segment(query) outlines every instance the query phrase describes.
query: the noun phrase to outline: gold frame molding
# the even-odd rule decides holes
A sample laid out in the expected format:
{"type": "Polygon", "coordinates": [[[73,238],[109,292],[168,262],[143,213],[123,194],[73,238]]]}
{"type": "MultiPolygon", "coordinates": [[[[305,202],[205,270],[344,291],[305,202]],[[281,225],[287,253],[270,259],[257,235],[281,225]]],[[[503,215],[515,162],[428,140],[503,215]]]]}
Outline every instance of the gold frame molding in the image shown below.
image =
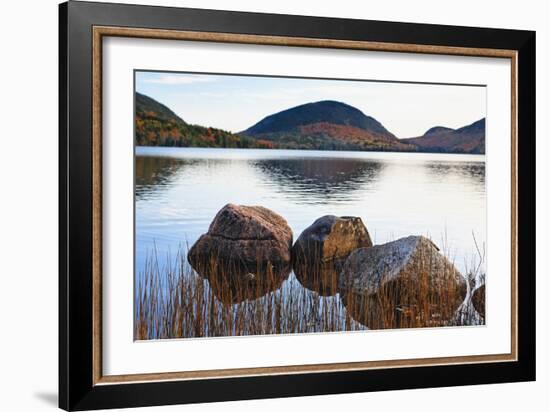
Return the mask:
{"type": "Polygon", "coordinates": [[[93,67],[92,71],[93,91],[92,168],[93,190],[93,260],[92,264],[93,290],[93,384],[97,385],[161,381],[203,379],[285,374],[314,373],[389,368],[517,361],[518,348],[517,325],[517,296],[518,288],[517,259],[518,253],[517,230],[518,179],[517,120],[517,52],[512,50],[455,47],[310,38],[167,30],[103,26],[93,26],[93,67]],[[192,371],[119,375],[103,375],[102,370],[102,188],[102,39],[109,36],[119,37],[214,42],[246,44],[323,48],[410,53],[503,58],[511,59],[511,191],[511,234],[511,353],[505,354],[463,356],[322,364],[192,371]]]}

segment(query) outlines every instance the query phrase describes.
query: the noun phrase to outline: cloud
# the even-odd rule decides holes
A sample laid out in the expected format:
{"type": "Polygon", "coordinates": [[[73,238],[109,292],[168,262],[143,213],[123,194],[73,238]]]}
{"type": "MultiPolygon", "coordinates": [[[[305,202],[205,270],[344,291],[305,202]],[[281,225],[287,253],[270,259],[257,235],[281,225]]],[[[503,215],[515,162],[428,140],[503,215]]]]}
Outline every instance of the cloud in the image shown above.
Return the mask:
{"type": "Polygon", "coordinates": [[[216,81],[218,77],[209,75],[210,76],[187,74],[157,74],[152,77],[147,77],[141,81],[151,84],[174,85],[181,85],[199,83],[204,83],[216,81]]]}

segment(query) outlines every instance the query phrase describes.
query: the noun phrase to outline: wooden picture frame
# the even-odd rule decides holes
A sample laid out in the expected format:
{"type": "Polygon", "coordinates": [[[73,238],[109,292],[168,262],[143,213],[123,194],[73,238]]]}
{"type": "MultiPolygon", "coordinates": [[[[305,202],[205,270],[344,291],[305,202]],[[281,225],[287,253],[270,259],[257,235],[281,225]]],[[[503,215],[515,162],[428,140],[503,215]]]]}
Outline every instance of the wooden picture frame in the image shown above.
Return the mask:
{"type": "Polygon", "coordinates": [[[79,410],[310,395],[524,381],[535,380],[535,32],[523,31],[265,14],[80,2],[60,4],[59,46],[60,54],[59,83],[60,90],[59,183],[60,191],[59,302],[59,406],[66,410],[79,410]],[[160,39],[338,49],[502,58],[511,60],[511,176],[500,176],[511,181],[512,187],[510,224],[512,229],[511,256],[511,353],[505,354],[427,358],[344,363],[104,376],[102,372],[102,182],[109,177],[102,175],[102,39],[106,37],[160,39]]]}

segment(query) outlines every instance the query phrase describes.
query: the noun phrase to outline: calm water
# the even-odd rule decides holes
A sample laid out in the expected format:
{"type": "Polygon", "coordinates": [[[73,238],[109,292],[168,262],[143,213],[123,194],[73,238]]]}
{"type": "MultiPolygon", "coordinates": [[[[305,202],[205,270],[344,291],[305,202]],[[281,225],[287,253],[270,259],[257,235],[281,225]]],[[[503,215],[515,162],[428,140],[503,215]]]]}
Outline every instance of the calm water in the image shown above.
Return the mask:
{"type": "Polygon", "coordinates": [[[173,256],[180,245],[191,245],[204,233],[218,210],[228,203],[265,206],[282,215],[289,223],[295,238],[318,217],[327,214],[361,216],[375,243],[382,243],[413,234],[429,235],[441,248],[446,243],[446,253],[453,257],[458,268],[463,271],[477,254],[472,233],[481,248],[486,238],[485,156],[480,155],[385,153],[234,149],[166,148],[137,147],[136,152],[136,274],[142,271],[147,252],[155,246],[161,257],[170,251],[173,256]]]}

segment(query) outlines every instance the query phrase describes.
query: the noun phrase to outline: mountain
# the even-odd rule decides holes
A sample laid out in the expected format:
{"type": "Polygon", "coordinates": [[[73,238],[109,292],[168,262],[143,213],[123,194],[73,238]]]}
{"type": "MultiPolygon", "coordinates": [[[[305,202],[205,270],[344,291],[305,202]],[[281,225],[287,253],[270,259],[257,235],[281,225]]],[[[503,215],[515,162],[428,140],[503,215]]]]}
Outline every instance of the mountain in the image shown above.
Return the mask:
{"type": "Polygon", "coordinates": [[[459,129],[438,126],[432,127],[422,136],[400,140],[375,119],[366,115],[358,109],[345,103],[327,100],[300,105],[268,116],[249,128],[239,133],[233,133],[219,129],[190,124],[186,122],[166,106],[148,96],[135,92],[135,126],[136,144],[144,146],[208,147],[229,148],[264,148],[332,150],[430,152],[485,154],[485,118],[459,129]]]}
{"type": "Polygon", "coordinates": [[[366,115],[355,107],[340,102],[326,100],[297,106],[268,116],[241,133],[246,136],[271,142],[278,148],[293,149],[342,150],[376,150],[415,151],[415,146],[407,143],[403,143],[391,133],[379,122],[375,119],[366,115]]]}
{"type": "Polygon", "coordinates": [[[401,140],[402,142],[412,144],[418,147],[418,151],[429,152],[463,153],[480,154],[485,154],[485,117],[467,126],[462,127],[458,129],[453,129],[439,126],[431,128],[422,136],[411,138],[401,140]]]}
{"type": "Polygon", "coordinates": [[[160,121],[179,123],[185,124],[185,122],[171,110],[166,106],[162,104],[148,96],[144,95],[140,93],[136,92],[135,96],[135,100],[136,114],[144,115],[145,113],[149,112],[150,116],[153,112],[156,118],[160,121]]]}
{"type": "Polygon", "coordinates": [[[313,103],[308,103],[285,110],[272,115],[268,116],[245,131],[250,134],[259,134],[273,132],[280,132],[292,130],[300,126],[324,122],[334,124],[350,126],[366,130],[371,130],[377,133],[391,135],[380,123],[373,118],[365,115],[355,107],[340,102],[327,100],[313,103]]]}
{"type": "Polygon", "coordinates": [[[136,144],[140,146],[161,146],[194,147],[257,148],[273,148],[272,143],[237,135],[230,132],[214,128],[188,124],[167,107],[148,96],[135,92],[135,132],[136,144]]]}
{"type": "Polygon", "coordinates": [[[425,132],[425,135],[434,135],[440,133],[449,132],[447,131],[452,131],[453,129],[446,127],[440,126],[436,126],[429,129],[429,130],[425,132]]]}

